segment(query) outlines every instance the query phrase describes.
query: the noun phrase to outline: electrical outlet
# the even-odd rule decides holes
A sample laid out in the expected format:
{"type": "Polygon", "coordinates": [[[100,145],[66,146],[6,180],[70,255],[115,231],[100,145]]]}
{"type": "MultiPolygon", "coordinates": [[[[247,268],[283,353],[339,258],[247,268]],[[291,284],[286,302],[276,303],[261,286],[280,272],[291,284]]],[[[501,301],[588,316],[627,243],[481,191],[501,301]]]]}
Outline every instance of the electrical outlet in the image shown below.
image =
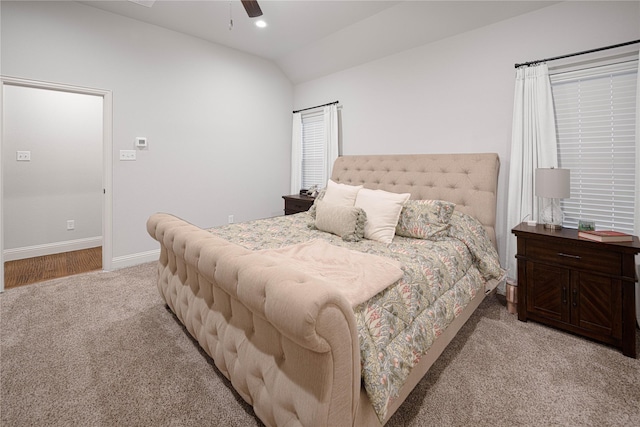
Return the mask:
{"type": "Polygon", "coordinates": [[[135,161],[136,159],[136,151],[134,150],[120,150],[120,158],[119,156],[120,161],[135,161]]]}
{"type": "Polygon", "coordinates": [[[75,228],[75,220],[67,220],[67,230],[74,230],[75,228]]]}
{"type": "Polygon", "coordinates": [[[228,218],[228,223],[230,224],[234,223],[234,215],[229,215],[228,218]]]}
{"type": "Polygon", "coordinates": [[[16,160],[19,161],[29,161],[31,160],[30,153],[31,155],[30,151],[17,151],[16,154],[16,160]]]}

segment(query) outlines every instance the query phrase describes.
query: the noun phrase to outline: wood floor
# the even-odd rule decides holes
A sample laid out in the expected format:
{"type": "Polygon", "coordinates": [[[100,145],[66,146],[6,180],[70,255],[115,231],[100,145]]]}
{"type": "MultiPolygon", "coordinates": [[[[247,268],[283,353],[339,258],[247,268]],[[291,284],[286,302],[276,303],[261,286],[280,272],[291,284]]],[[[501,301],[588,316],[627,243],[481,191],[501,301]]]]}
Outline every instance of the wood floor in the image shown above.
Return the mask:
{"type": "Polygon", "coordinates": [[[102,268],[102,247],[98,247],[88,249],[25,259],[5,262],[5,289],[11,288],[56,278],[67,276],[100,269],[102,268]]]}

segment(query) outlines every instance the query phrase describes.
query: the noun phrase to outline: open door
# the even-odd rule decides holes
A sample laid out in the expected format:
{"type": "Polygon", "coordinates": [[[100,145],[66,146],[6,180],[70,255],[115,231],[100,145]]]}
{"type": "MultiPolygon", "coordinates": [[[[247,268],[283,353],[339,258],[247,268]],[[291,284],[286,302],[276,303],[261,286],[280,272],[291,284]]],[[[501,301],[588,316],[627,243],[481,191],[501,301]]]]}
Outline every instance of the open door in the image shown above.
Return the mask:
{"type": "Polygon", "coordinates": [[[2,231],[0,241],[0,290],[4,290],[4,263],[9,259],[19,259],[98,246],[102,246],[102,269],[111,270],[111,167],[112,159],[111,122],[111,92],[105,91],[2,77],[2,148],[0,158],[0,215],[2,231]]]}

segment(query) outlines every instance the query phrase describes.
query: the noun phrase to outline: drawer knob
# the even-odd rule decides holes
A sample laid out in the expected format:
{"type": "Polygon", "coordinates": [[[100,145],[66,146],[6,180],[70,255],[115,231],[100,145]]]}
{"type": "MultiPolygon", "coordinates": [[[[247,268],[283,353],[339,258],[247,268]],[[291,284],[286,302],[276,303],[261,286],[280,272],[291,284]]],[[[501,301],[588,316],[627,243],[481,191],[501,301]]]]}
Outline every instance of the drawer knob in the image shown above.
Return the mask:
{"type": "Polygon", "coordinates": [[[577,255],[573,255],[564,253],[559,252],[561,253],[558,253],[559,256],[571,258],[576,259],[581,259],[581,257],[577,255]]]}

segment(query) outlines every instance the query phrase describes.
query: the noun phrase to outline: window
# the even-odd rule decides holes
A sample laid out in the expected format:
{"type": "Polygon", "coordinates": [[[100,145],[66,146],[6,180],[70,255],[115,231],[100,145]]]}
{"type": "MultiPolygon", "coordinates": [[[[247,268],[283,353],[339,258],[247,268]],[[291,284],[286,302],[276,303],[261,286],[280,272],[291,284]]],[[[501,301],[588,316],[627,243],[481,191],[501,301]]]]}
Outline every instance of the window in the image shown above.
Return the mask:
{"type": "Polygon", "coordinates": [[[556,120],[558,148],[558,166],[571,169],[571,198],[561,201],[564,217],[564,226],[577,229],[579,219],[595,221],[597,228],[634,233],[634,209],[636,149],[635,143],[636,115],[636,93],[638,61],[630,61],[621,64],[606,65],[552,75],[551,81],[556,120]]]}
{"type": "Polygon", "coordinates": [[[333,165],[339,154],[339,125],[337,101],[331,104],[305,109],[304,113],[300,111],[294,111],[292,125],[291,166],[291,178],[290,187],[293,195],[302,189],[308,190],[314,185],[320,188],[324,187],[332,172],[333,165]]]}
{"type": "Polygon", "coordinates": [[[323,113],[321,112],[310,113],[302,115],[302,189],[308,189],[316,184],[320,189],[326,185],[325,178],[326,174],[325,167],[326,163],[325,144],[325,126],[323,113]]]}

